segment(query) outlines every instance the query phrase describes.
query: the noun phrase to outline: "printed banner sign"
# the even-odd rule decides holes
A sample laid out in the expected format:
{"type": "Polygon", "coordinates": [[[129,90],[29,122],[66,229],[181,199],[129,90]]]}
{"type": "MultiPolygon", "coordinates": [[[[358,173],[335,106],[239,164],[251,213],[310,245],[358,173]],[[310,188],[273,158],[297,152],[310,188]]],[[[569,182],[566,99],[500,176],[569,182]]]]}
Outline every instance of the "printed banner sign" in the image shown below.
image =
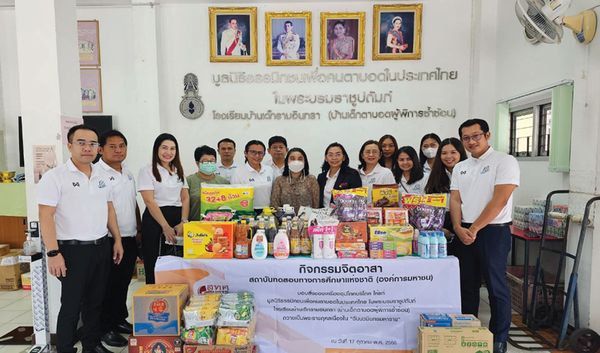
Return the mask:
{"type": "Polygon", "coordinates": [[[453,257],[431,260],[414,257],[406,257],[395,260],[353,259],[314,260],[307,258],[299,258],[283,260],[189,260],[168,256],[159,258],[155,269],[157,283],[187,283],[196,295],[203,292],[238,291],[248,290],[254,292],[257,314],[256,342],[261,352],[294,353],[390,352],[407,353],[417,348],[417,330],[420,313],[460,313],[459,261],[453,257]]]}

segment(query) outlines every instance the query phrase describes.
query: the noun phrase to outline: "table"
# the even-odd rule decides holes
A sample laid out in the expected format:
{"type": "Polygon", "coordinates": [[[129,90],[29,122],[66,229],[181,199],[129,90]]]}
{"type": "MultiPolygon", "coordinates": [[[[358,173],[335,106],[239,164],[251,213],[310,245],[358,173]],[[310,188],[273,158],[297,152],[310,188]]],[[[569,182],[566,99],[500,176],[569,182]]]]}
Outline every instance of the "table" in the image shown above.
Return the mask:
{"type": "MultiPolygon", "coordinates": [[[[523,307],[522,320],[525,324],[527,322],[528,306],[529,271],[529,247],[531,242],[541,242],[541,236],[531,237],[528,232],[517,228],[511,225],[510,227],[511,231],[512,241],[511,262],[512,266],[516,264],[516,254],[515,247],[517,238],[518,239],[523,241],[525,245],[524,252],[524,260],[522,298],[523,307]]],[[[553,236],[545,235],[544,238],[545,241],[561,241],[564,239],[553,236]]]]}
{"type": "Polygon", "coordinates": [[[356,259],[340,259],[316,260],[309,258],[292,258],[284,260],[188,260],[176,257],[166,256],[158,259],[155,270],[157,283],[188,283],[194,294],[209,291],[250,291],[254,293],[257,319],[256,340],[261,352],[300,353],[337,353],[370,349],[388,352],[407,353],[416,348],[417,329],[420,313],[428,312],[460,313],[460,289],[458,260],[453,257],[426,260],[416,257],[405,257],[394,260],[356,259]]]}

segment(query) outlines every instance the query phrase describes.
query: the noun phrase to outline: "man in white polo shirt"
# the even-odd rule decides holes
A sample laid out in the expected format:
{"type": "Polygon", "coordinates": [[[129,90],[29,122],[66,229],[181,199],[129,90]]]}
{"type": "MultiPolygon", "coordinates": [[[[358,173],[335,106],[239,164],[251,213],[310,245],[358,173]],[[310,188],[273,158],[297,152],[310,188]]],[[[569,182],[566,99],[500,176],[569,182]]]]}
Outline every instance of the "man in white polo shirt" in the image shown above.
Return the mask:
{"type": "Polygon", "coordinates": [[[273,171],[271,167],[261,164],[265,154],[266,149],[264,144],[260,141],[256,140],[250,140],[245,147],[245,153],[246,163],[237,169],[231,179],[231,184],[240,184],[254,186],[254,195],[253,206],[256,212],[260,213],[264,207],[269,207],[272,185],[274,179],[273,175],[273,171]]]}
{"type": "Polygon", "coordinates": [[[471,119],[464,122],[459,129],[459,135],[471,157],[457,164],[452,172],[450,213],[455,232],[460,241],[457,256],[460,260],[462,309],[463,313],[478,315],[479,303],[479,293],[482,275],[485,281],[489,295],[491,314],[489,327],[494,336],[494,353],[505,353],[507,348],[506,344],[511,321],[511,298],[505,275],[508,255],[511,247],[511,236],[510,229],[512,206],[512,193],[519,186],[520,174],[518,163],[514,157],[494,150],[489,144],[490,134],[487,122],[481,119],[471,119]]]}
{"type": "Polygon", "coordinates": [[[100,344],[101,328],[100,318],[111,261],[111,249],[107,234],[109,229],[113,236],[112,259],[113,263],[120,263],[123,253],[120,233],[112,203],[112,194],[108,176],[101,168],[92,164],[98,152],[98,135],[94,130],[83,125],[78,125],[71,128],[67,134],[68,146],[71,157],[66,163],[55,168],[43,175],[37,188],[41,233],[47,252],[47,261],[49,273],[61,280],[61,307],[58,315],[57,328],[57,353],[72,353],[77,351],[74,347],[76,328],[81,314],[83,325],[82,347],[84,352],[106,353],[110,352],[100,344]]]}
{"type": "Polygon", "coordinates": [[[266,164],[272,168],[273,172],[273,177],[276,178],[282,175],[284,168],[285,164],[285,160],[288,150],[287,141],[284,137],[275,135],[271,137],[268,142],[268,152],[271,158],[271,162],[266,164]]]}
{"type": "MultiPolygon", "coordinates": [[[[128,315],[127,302],[127,295],[137,257],[137,247],[136,236],[141,237],[141,220],[136,198],[136,188],[133,174],[123,163],[127,156],[127,139],[122,133],[116,130],[111,130],[102,134],[99,141],[101,158],[96,164],[101,167],[109,176],[108,180],[113,192],[113,204],[117,217],[124,253],[121,264],[112,264],[102,311],[102,319],[104,334],[100,340],[109,346],[126,347],[129,341],[118,333],[132,334],[132,324],[126,321],[128,315]]],[[[110,237],[110,242],[114,245],[114,238],[110,237]]]]}
{"type": "Polygon", "coordinates": [[[238,167],[238,166],[234,161],[236,150],[236,142],[229,138],[224,138],[218,142],[217,146],[217,150],[219,154],[220,161],[217,167],[215,174],[224,178],[228,181],[231,181],[231,177],[238,167]]]}

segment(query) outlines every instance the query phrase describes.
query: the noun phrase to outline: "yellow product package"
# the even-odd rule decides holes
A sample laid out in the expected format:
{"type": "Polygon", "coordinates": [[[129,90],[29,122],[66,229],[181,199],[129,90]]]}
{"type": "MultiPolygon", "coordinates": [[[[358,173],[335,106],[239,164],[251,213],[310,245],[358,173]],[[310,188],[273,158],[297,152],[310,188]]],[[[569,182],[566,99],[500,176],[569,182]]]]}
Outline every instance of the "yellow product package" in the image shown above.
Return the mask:
{"type": "Polygon", "coordinates": [[[370,226],[370,241],[373,242],[394,241],[396,244],[396,248],[397,256],[406,256],[412,254],[412,242],[414,230],[412,226],[407,225],[405,226],[370,226]]]}
{"type": "Polygon", "coordinates": [[[240,185],[225,185],[203,184],[200,191],[201,208],[200,213],[205,214],[207,210],[232,209],[238,211],[253,211],[254,188],[252,186],[240,185]]]}
{"type": "Polygon", "coordinates": [[[184,224],[183,232],[184,238],[184,258],[229,259],[233,258],[233,238],[236,222],[208,222],[200,221],[198,222],[189,222],[184,224]]]}

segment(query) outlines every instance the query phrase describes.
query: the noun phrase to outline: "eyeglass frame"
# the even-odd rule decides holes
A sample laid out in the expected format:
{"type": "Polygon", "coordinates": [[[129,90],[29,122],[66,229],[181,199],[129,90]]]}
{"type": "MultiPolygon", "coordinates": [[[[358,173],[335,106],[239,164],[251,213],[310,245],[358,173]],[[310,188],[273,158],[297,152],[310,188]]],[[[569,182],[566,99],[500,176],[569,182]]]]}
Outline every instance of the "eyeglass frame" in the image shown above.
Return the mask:
{"type": "Polygon", "coordinates": [[[469,136],[462,136],[461,139],[462,142],[467,143],[471,141],[472,140],[476,142],[480,141],[482,136],[486,135],[486,132],[482,132],[469,136]]]}

